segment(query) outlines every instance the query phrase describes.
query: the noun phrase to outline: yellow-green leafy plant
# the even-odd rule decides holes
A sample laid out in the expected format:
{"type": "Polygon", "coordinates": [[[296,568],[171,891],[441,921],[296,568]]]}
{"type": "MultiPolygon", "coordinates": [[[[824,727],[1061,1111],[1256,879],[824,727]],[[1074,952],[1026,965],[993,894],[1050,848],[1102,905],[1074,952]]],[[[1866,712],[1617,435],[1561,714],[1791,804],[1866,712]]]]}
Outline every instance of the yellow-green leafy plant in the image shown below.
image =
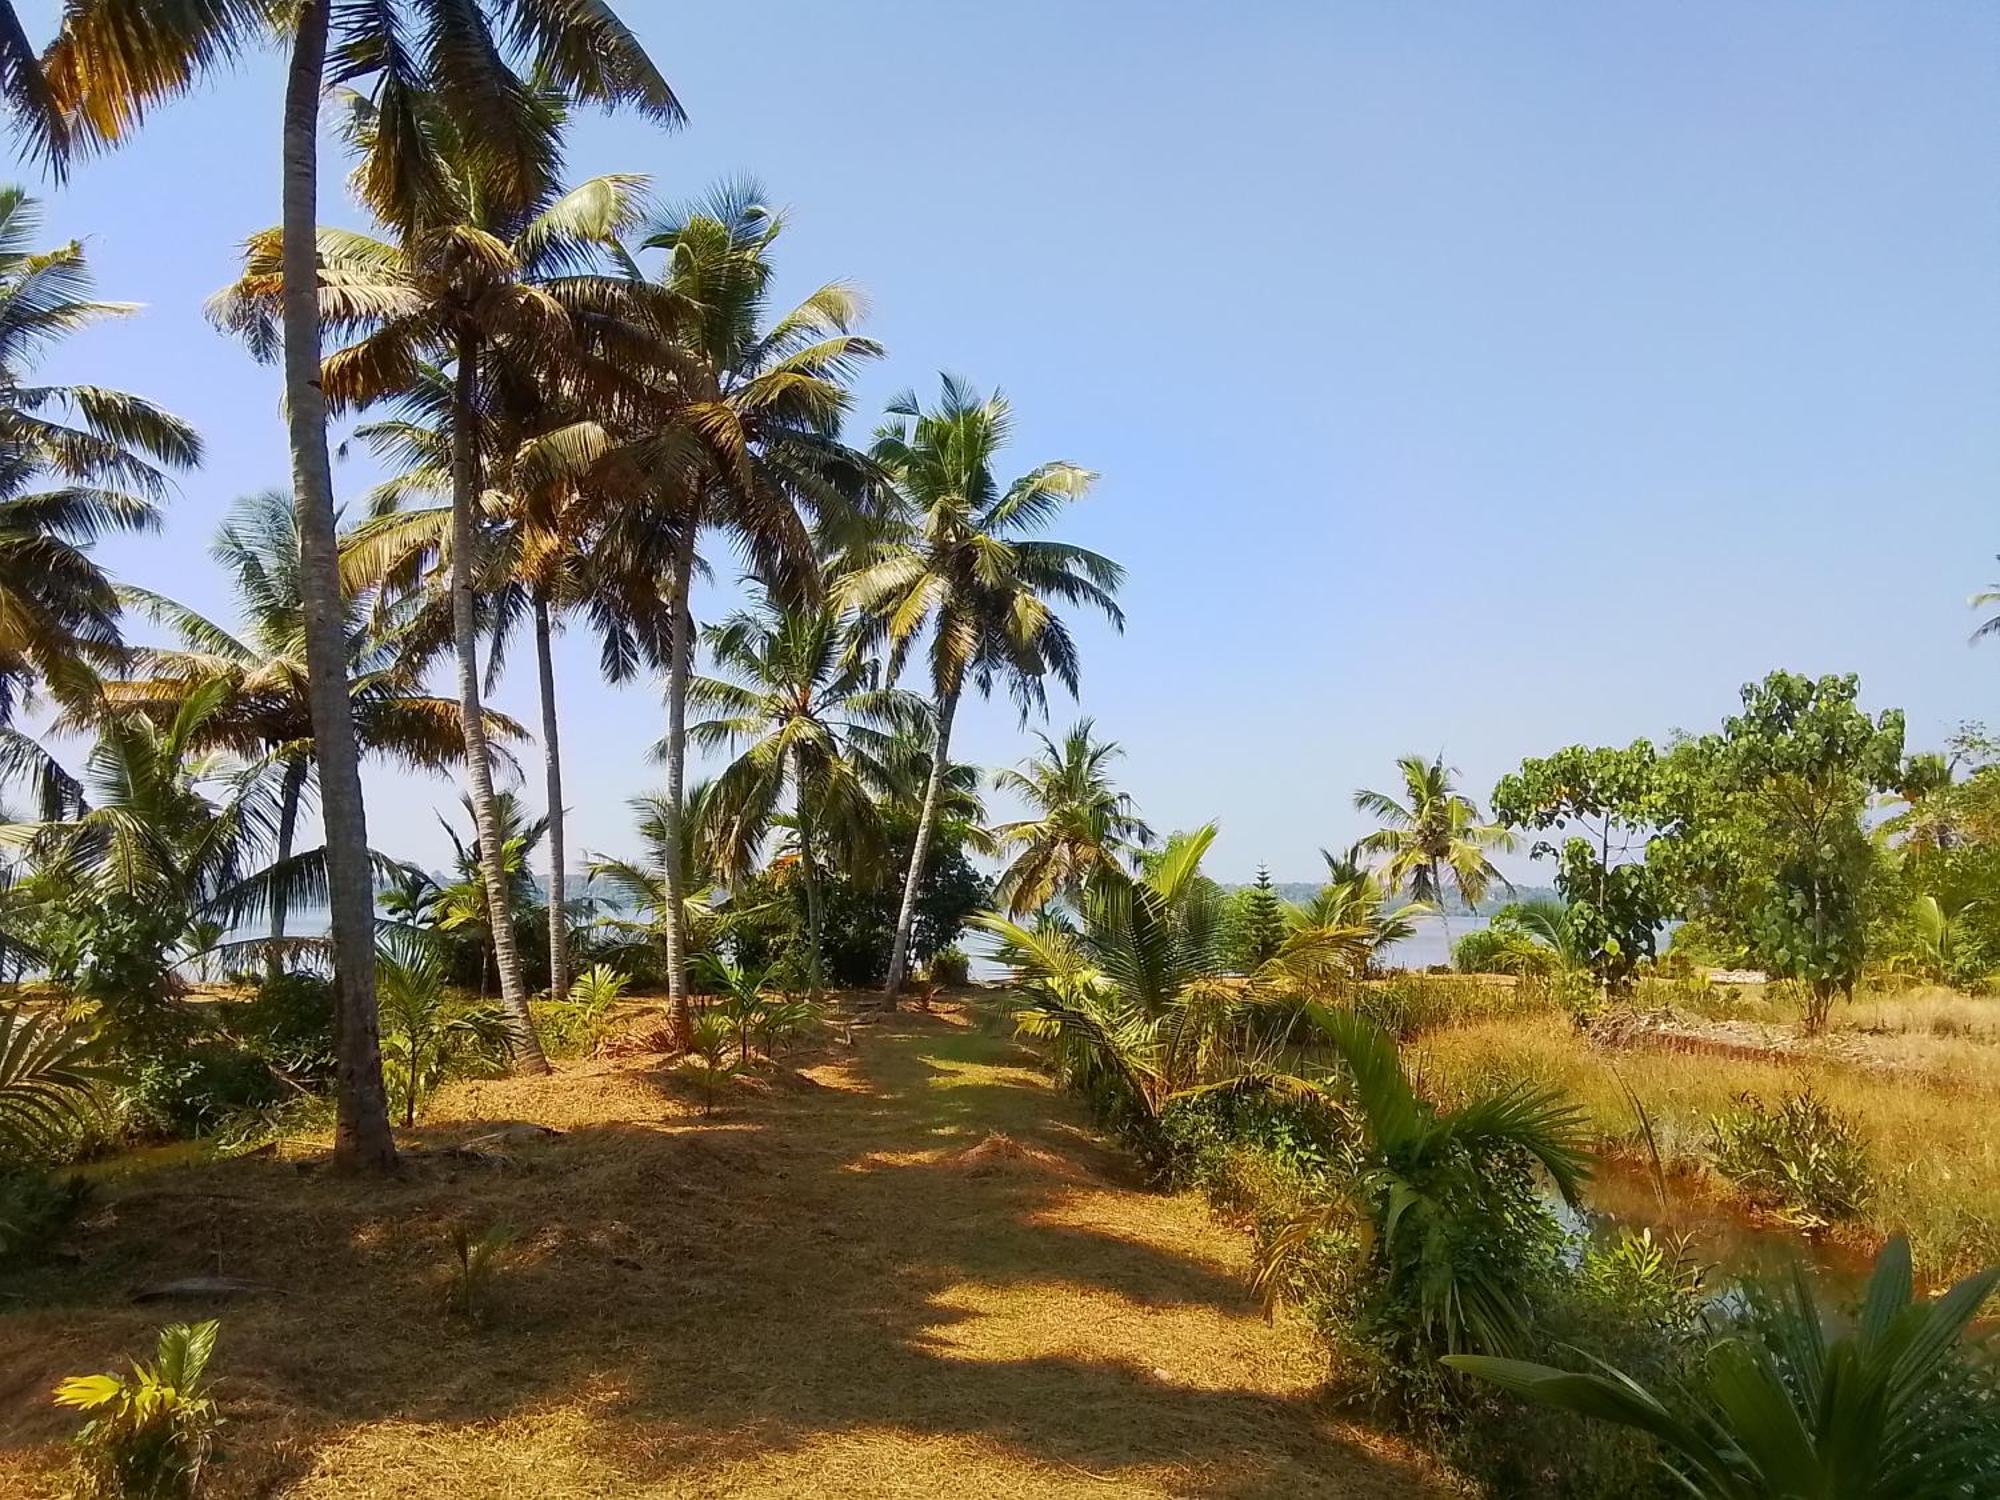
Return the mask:
{"type": "Polygon", "coordinates": [[[443,958],[433,943],[407,936],[384,946],[377,956],[377,982],[382,1028],[382,1056],[393,1082],[392,1095],[402,1102],[404,1128],[413,1127],[419,1104],[454,1072],[492,1072],[504,1068],[510,1047],[517,1039],[509,1016],[496,1006],[455,1001],[445,987],[443,958]]]}
{"type": "Polygon", "coordinates": [[[1866,1144],[1855,1122],[1807,1089],[1771,1107],[1753,1095],[1740,1095],[1733,1110],[1712,1120],[1710,1149],[1715,1168],[1753,1201],[1774,1210],[1799,1227],[1812,1232],[1863,1214],[1872,1195],[1873,1176],[1866,1144]]]}
{"type": "Polygon", "coordinates": [[[450,1240],[453,1257],[446,1301],[448,1313],[473,1325],[484,1324],[489,1314],[491,1285],[503,1256],[517,1238],[517,1231],[510,1225],[494,1224],[475,1236],[463,1225],[453,1227],[450,1240]]]}
{"type": "Polygon", "coordinates": [[[683,1072],[697,1079],[703,1090],[703,1115],[712,1113],[719,1084],[743,1070],[740,1060],[729,1056],[736,1033],[733,1021],[718,1009],[708,1009],[695,1018],[688,1052],[678,1065],[683,1072]]]}
{"type": "Polygon", "coordinates": [[[570,999],[595,1022],[601,1020],[622,997],[630,983],[629,976],[606,964],[598,963],[577,976],[570,989],[570,999]]]}
{"type": "Polygon", "coordinates": [[[129,1375],[104,1374],[67,1378],[55,1389],[56,1404],[89,1414],[90,1419],[77,1435],[82,1494],[104,1500],[188,1500],[199,1493],[221,1421],[217,1405],[207,1394],[206,1372],[220,1325],[211,1320],[195,1324],[173,1324],[159,1331],[153,1363],[134,1362],[129,1375]]]}

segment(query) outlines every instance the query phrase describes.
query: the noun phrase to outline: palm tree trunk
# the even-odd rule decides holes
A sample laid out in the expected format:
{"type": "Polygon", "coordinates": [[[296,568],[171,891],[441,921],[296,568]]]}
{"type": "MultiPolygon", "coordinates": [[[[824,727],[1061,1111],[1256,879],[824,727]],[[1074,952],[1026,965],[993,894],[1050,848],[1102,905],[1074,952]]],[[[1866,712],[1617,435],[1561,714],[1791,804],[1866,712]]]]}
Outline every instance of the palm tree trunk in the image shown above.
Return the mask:
{"type": "Polygon", "coordinates": [[[469,791],[477,832],[478,856],[500,984],[502,1005],[513,1022],[515,1066],[523,1072],[546,1073],[550,1068],[534,1029],[517,942],[505,865],[504,843],[492,781],[490,752],[485,733],[479,671],[473,565],[476,544],[474,514],[481,493],[477,447],[479,343],[476,336],[467,331],[458,340],[452,435],[451,601],[462,732],[465,744],[469,791]]]}
{"type": "Polygon", "coordinates": [[[317,298],[317,131],[328,37],[330,0],[305,0],[298,13],[284,105],[282,203],[283,313],[287,420],[302,544],[301,567],[310,703],[325,825],[336,992],[336,1132],[332,1163],[344,1171],[387,1171],[397,1164],[382,1075],[374,971],[374,896],[356,737],[349,698],[345,603],[340,583],[324,393],[320,385],[321,335],[317,298]]]}
{"type": "MultiPolygon", "coordinates": [[[[295,841],[297,821],[309,763],[301,757],[287,764],[283,774],[276,851],[276,866],[281,869],[291,858],[295,841]]],[[[285,971],[281,945],[286,935],[288,904],[287,893],[281,880],[274,884],[271,892],[270,943],[265,966],[267,980],[275,980],[285,971]]]]}
{"type": "Polygon", "coordinates": [[[950,737],[959,696],[955,689],[941,696],[937,706],[937,720],[933,761],[915,836],[883,996],[885,1007],[893,1009],[904,981],[918,898],[949,759],[950,737]]]}
{"type": "Polygon", "coordinates": [[[569,965],[565,878],[565,821],[559,729],[550,634],[550,617],[546,600],[538,596],[533,600],[546,772],[549,865],[548,896],[550,971],[550,998],[556,1001],[566,1001],[569,993],[569,965]]]}
{"type": "Polygon", "coordinates": [[[686,893],[682,876],[686,702],[692,655],[692,620],[690,596],[694,557],[695,528],[691,524],[675,555],[670,604],[672,611],[668,692],[668,730],[665,744],[667,781],[666,805],[661,827],[668,911],[665,929],[671,1032],[675,1045],[684,1049],[692,1045],[693,1027],[688,991],[684,918],[686,893]]]}
{"type": "Polygon", "coordinates": [[[801,754],[795,749],[793,755],[793,770],[796,800],[795,814],[800,852],[800,875],[806,899],[809,981],[814,992],[824,989],[824,969],[822,951],[823,913],[818,871],[812,845],[812,831],[805,788],[804,768],[801,754]]]}

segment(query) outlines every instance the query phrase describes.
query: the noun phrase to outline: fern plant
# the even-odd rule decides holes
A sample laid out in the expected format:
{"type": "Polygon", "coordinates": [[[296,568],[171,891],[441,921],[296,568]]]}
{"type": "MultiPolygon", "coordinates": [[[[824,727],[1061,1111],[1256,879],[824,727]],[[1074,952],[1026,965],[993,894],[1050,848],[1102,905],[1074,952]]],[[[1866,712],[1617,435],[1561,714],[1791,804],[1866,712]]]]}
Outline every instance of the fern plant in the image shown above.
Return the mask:
{"type": "Polygon", "coordinates": [[[159,1331],[153,1363],[134,1362],[130,1373],[74,1377],[64,1380],[53,1393],[56,1404],[92,1415],[77,1435],[83,1494],[108,1500],[187,1500],[196,1494],[214,1451],[214,1437],[221,1420],[216,1404],[207,1394],[206,1373],[220,1325],[213,1321],[171,1325],[159,1331]]]}

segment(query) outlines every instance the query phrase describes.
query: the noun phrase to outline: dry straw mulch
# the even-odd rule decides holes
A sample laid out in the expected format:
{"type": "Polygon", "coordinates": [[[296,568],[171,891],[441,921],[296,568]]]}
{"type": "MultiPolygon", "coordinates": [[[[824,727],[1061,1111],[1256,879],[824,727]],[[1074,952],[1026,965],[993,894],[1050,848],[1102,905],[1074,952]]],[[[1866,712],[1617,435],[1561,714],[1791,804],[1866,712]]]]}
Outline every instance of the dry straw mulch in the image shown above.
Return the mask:
{"type": "Polygon", "coordinates": [[[383,1497],[1145,1495],[1381,1497],[1447,1493],[1445,1481],[1395,1441],[1338,1417],[1320,1399],[1321,1356],[1302,1327],[1266,1324],[1241,1282],[1241,1243],[1192,1201],[1148,1193],[1014,1046],[949,1009],[855,1028],[851,1045],[733,1087],[710,1117],[653,1055],[561,1065],[554,1077],[454,1085],[410,1144],[430,1148],[389,1185],[338,1181],[286,1154],[154,1172],[108,1188],[76,1239],[82,1259],[0,1281],[0,1495],[61,1494],[66,1423],[46,1398],[59,1375],[111,1367],[146,1347],[163,1310],[130,1303],[132,1289],[190,1275],[236,1276],[277,1289],[220,1307],[219,1394],[229,1418],[216,1493],[374,1500],[383,1497]],[[488,1326],[456,1327],[442,1311],[450,1229],[502,1223],[518,1231],[496,1277],[488,1326]]]}

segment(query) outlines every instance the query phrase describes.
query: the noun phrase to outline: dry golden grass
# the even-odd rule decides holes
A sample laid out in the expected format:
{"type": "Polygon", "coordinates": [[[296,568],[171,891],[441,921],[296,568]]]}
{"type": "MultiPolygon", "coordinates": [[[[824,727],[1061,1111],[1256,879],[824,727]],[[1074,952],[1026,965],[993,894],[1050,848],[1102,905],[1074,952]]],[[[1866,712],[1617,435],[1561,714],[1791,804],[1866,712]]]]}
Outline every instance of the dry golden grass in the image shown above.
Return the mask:
{"type": "Polygon", "coordinates": [[[1153,1495],[1380,1497],[1448,1493],[1445,1479],[1395,1441],[1342,1419],[1318,1398],[1322,1361],[1304,1327],[1265,1324],[1241,1280],[1242,1242],[1192,1201],[1147,1194],[1013,1046],[951,1014],[892,1018],[807,1068],[744,1080],[710,1118],[646,1056],[561,1067],[556,1077],[461,1084],[442,1095],[417,1143],[448,1147],[524,1122],[564,1130],[557,1139],[519,1130],[490,1143],[491,1165],[432,1154],[389,1185],[337,1181],[281,1156],[179,1167],[113,1183],[77,1239],[84,1258],[0,1284],[0,1495],[59,1494],[67,1424],[46,1399],[58,1375],[112,1366],[145,1348],[155,1323],[212,1309],[133,1307],[129,1291],[173,1276],[222,1272],[278,1289],[222,1308],[219,1394],[230,1420],[217,1493],[378,1500],[394,1497],[1153,1495]],[[492,1287],[497,1314],[483,1331],[451,1325],[440,1308],[450,1226],[504,1223],[521,1232],[492,1287]]]}
{"type": "Polygon", "coordinates": [[[1859,1060],[1844,1051],[1775,1061],[1645,1048],[1596,1047],[1564,1018],[1546,1018],[1445,1028],[1427,1034],[1414,1046],[1418,1065],[1433,1084],[1448,1089],[1520,1078],[1560,1087],[1582,1104],[1604,1147],[1636,1158],[1644,1149],[1627,1088],[1643,1103],[1667,1167],[1699,1174],[1704,1168],[1709,1121],[1745,1092],[1771,1101],[1807,1086],[1858,1122],[1870,1145],[1877,1187],[1863,1235],[1909,1234],[1922,1272],[1933,1278],[1950,1278],[2000,1260],[2000,1132],[1992,1124],[2000,1092],[2000,1048],[1914,1030],[1871,1040],[1870,1056],[1859,1060]]]}

